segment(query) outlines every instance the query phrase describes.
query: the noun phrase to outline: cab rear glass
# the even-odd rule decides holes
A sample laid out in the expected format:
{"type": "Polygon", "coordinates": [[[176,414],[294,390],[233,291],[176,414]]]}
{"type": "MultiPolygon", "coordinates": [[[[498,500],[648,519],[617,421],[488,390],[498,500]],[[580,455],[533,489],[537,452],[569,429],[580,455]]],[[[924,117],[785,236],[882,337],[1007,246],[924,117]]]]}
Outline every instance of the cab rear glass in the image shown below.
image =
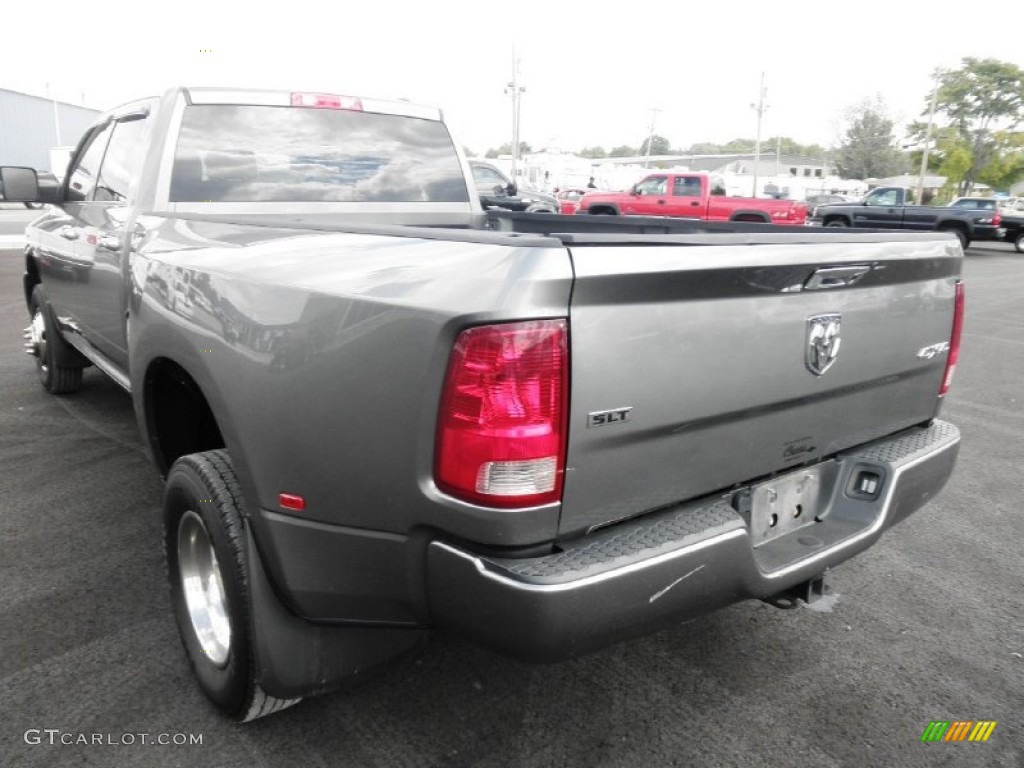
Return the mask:
{"type": "Polygon", "coordinates": [[[246,105],[192,105],[185,109],[175,154],[169,196],[170,202],[246,202],[463,203],[470,199],[456,150],[443,122],[406,116],[348,110],[246,105]]]}

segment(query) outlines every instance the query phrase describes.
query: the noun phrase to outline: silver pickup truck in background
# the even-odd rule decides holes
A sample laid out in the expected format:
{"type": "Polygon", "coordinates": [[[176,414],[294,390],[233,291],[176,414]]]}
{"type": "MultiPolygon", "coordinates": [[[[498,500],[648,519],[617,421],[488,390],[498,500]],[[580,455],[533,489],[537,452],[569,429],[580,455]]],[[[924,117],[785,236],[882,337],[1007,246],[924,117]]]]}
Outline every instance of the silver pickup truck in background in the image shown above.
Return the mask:
{"type": "Polygon", "coordinates": [[[165,547],[174,609],[185,649],[203,691],[229,718],[252,719],[324,690],[418,646],[432,626],[449,627],[488,647],[538,662],[568,658],[752,597],[777,602],[820,595],[824,573],[868,547],[940,491],[955,465],[960,433],[938,415],[956,364],[963,305],[960,244],[949,234],[870,233],[774,226],[480,211],[468,165],[436,108],[323,94],[176,88],[103,115],[83,138],[60,185],[23,168],[0,168],[6,199],[50,204],[28,228],[23,287],[31,318],[25,341],[46,391],[61,395],[82,387],[84,366],[95,365],[131,394],[143,441],[165,479],[165,547]]]}

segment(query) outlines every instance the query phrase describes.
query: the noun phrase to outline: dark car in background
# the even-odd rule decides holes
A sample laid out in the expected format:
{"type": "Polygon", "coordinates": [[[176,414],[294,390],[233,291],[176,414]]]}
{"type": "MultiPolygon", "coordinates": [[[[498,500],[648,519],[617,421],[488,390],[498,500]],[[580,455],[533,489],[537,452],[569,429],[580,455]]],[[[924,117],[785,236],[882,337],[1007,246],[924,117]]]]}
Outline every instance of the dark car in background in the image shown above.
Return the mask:
{"type": "Polygon", "coordinates": [[[560,213],[560,202],[552,194],[528,188],[521,188],[494,165],[483,161],[471,160],[470,165],[475,185],[484,209],[493,208],[531,213],[560,213]]]}
{"type": "MultiPolygon", "coordinates": [[[[948,207],[975,213],[982,212],[992,215],[979,217],[974,219],[975,239],[982,240],[1003,240],[1007,235],[1005,219],[1000,210],[998,198],[990,197],[959,197],[951,201],[948,207]]],[[[1015,242],[1015,238],[1006,238],[1011,242],[1015,242]]]]}

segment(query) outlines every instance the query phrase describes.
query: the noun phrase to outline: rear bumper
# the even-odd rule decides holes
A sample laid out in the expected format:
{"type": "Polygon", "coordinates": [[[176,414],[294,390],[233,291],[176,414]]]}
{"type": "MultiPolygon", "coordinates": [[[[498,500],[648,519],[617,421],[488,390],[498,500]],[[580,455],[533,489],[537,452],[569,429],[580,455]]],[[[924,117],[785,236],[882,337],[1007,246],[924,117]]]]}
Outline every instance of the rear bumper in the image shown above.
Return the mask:
{"type": "Polygon", "coordinates": [[[996,241],[1003,240],[1006,235],[1006,229],[1002,227],[991,226],[987,225],[975,225],[973,239],[979,241],[996,241]]]}
{"type": "Polygon", "coordinates": [[[814,577],[870,547],[886,529],[921,507],[943,487],[954,467],[961,438],[955,425],[935,420],[929,427],[915,428],[836,456],[833,490],[813,523],[754,548],[747,519],[722,496],[687,503],[565,543],[559,553],[536,558],[510,559],[479,554],[457,543],[435,540],[429,546],[427,560],[430,612],[438,625],[450,627],[487,646],[527,660],[550,661],[572,657],[746,599],[772,596],[814,577]],[[853,498],[848,490],[854,477],[865,469],[876,473],[882,478],[875,499],[853,498]]]}

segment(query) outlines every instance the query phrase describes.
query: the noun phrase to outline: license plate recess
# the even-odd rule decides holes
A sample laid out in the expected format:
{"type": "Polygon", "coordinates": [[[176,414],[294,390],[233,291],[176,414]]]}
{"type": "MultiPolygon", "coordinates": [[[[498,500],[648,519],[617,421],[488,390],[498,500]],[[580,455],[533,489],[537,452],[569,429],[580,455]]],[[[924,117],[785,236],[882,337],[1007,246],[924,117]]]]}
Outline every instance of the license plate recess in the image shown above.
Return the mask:
{"type": "Polygon", "coordinates": [[[827,461],[816,465],[785,474],[754,486],[751,495],[750,534],[755,547],[792,532],[814,524],[827,508],[835,483],[837,468],[835,461],[827,461]]]}

